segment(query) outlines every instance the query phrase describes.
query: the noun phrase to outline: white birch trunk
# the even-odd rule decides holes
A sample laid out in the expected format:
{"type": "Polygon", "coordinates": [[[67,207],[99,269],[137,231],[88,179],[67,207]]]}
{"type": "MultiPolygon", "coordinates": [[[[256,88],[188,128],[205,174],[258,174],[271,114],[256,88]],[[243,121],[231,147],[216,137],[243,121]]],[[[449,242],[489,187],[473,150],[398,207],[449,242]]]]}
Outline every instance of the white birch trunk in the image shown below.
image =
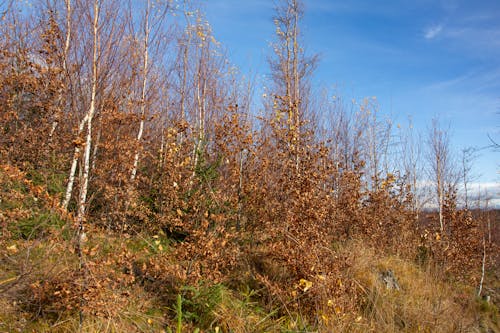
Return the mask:
{"type": "Polygon", "coordinates": [[[148,0],[145,15],[145,28],[144,45],[143,54],[144,58],[143,63],[143,79],[141,91],[141,102],[140,121],[139,130],[137,136],[137,142],[138,146],[134,157],[134,161],[130,179],[133,183],[136,177],[139,159],[139,152],[142,138],[144,130],[144,126],[146,114],[146,95],[147,83],[149,64],[148,65],[149,57],[149,35],[150,33],[149,22],[150,0],[148,0]]]}
{"type": "MultiPolygon", "coordinates": [[[[85,213],[86,197],[87,197],[90,166],[90,162],[92,134],[92,117],[89,117],[87,124],[87,134],[84,153],[83,160],[83,167],[82,182],[80,192],[78,207],[77,220],[81,223],[83,220],[85,213]]],[[[95,113],[94,102],[92,102],[88,113],[95,113]]]]}
{"type": "MultiPolygon", "coordinates": [[[[68,179],[68,182],[66,190],[64,199],[62,205],[63,209],[66,210],[68,209],[69,202],[71,199],[74,183],[76,170],[81,151],[81,145],[78,141],[75,146],[72,162],[68,179]]],[[[80,123],[79,125],[77,137],[79,138],[84,129],[84,127],[88,119],[89,114],[87,113],[80,123]]]]}
{"type": "Polygon", "coordinates": [[[437,187],[438,185],[438,195],[439,215],[440,231],[443,232],[444,230],[444,218],[443,213],[444,203],[444,199],[443,186],[441,176],[438,176],[437,187]]]}
{"type": "Polygon", "coordinates": [[[186,118],[185,103],[185,99],[187,88],[187,73],[188,67],[189,51],[189,47],[191,43],[192,37],[190,15],[187,8],[185,2],[184,14],[187,26],[186,31],[187,39],[184,46],[183,55],[183,70],[182,85],[180,106],[181,108],[181,118],[184,123],[186,118]]]}
{"type": "Polygon", "coordinates": [[[484,279],[485,275],[486,256],[486,241],[484,237],[483,238],[483,249],[482,266],[481,277],[477,296],[480,297],[482,292],[484,279]]]}
{"type": "Polygon", "coordinates": [[[94,0],[94,5],[93,39],[92,80],[92,85],[90,106],[87,115],[87,134],[83,159],[83,167],[82,182],[80,186],[80,193],[78,205],[77,221],[79,222],[80,228],[79,232],[83,234],[83,227],[82,227],[85,214],[85,210],[89,179],[90,167],[90,161],[92,137],[92,122],[95,111],[97,84],[98,39],[98,30],[99,8],[98,0],[94,0]]]}

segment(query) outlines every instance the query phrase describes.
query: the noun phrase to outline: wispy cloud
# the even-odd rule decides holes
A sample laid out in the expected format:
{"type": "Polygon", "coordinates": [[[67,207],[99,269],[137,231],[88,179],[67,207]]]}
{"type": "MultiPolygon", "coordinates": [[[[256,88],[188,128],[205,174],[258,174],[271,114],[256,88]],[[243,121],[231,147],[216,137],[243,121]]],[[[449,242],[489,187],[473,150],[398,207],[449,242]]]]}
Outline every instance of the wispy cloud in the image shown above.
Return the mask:
{"type": "Polygon", "coordinates": [[[431,90],[439,92],[446,90],[458,90],[465,92],[479,94],[488,94],[498,99],[498,89],[500,89],[500,67],[494,67],[492,68],[477,68],[471,69],[465,73],[452,78],[439,80],[430,84],[425,87],[427,90],[431,90]]]}
{"type": "Polygon", "coordinates": [[[443,25],[441,24],[437,25],[435,25],[427,28],[424,32],[424,37],[427,39],[433,39],[437,37],[443,30],[443,25]]]}
{"type": "Polygon", "coordinates": [[[500,53],[500,26],[483,27],[477,26],[458,26],[448,27],[444,32],[443,30],[442,35],[452,42],[458,43],[467,47],[470,51],[475,50],[482,53],[486,52],[484,56],[496,54],[500,53]]]}
{"type": "Polygon", "coordinates": [[[423,37],[428,40],[432,40],[437,38],[448,46],[456,48],[461,48],[468,54],[474,54],[480,58],[484,58],[490,56],[497,58],[500,54],[500,24],[497,19],[500,14],[500,6],[473,6],[468,4],[462,3],[451,12],[440,13],[424,26],[423,31],[423,37]]]}

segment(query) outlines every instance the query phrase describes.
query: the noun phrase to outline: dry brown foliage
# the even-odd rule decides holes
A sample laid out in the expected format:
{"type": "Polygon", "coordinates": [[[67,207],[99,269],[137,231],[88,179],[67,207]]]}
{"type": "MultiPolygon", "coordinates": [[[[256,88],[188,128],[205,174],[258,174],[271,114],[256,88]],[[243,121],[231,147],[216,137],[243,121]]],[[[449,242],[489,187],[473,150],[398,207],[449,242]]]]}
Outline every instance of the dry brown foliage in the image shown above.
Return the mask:
{"type": "MultiPolygon", "coordinates": [[[[86,94],[89,66],[82,66],[82,47],[90,38],[79,21],[75,26],[82,34],[73,34],[76,56],[64,55],[59,51],[64,39],[64,26],[49,14],[32,36],[40,47],[28,48],[18,35],[0,54],[0,189],[1,257],[21,265],[21,258],[8,253],[11,240],[25,245],[24,255],[33,247],[64,259],[66,269],[54,262],[54,270],[43,270],[35,266],[46,259],[29,257],[23,269],[11,269],[18,277],[10,295],[27,313],[56,320],[67,312],[113,319],[132,304],[129,289],[138,288],[158,298],[163,307],[172,305],[184,286],[223,284],[237,291],[246,287],[257,291],[258,303],[277,318],[285,317],[308,326],[327,330],[355,319],[377,303],[373,297],[382,292],[373,281],[362,281],[360,266],[373,270],[371,265],[358,262],[355,254],[363,251],[349,244],[363,244],[376,252],[439,267],[450,281],[459,281],[475,288],[479,282],[484,251],[495,254],[496,244],[487,237],[486,217],[457,207],[457,190],[451,187],[446,193],[443,207],[444,231],[435,217],[426,225],[417,220],[413,199],[416,191],[399,172],[389,172],[367,164],[368,149],[360,143],[370,135],[361,124],[343,139],[322,135],[312,116],[302,113],[304,103],[289,96],[273,96],[265,115],[256,119],[245,103],[250,98],[238,84],[210,36],[210,28],[198,19],[195,31],[198,44],[187,45],[183,34],[175,52],[192,54],[192,59],[162,71],[163,60],[159,58],[151,75],[156,79],[147,94],[148,116],[142,119],[134,93],[140,74],[140,55],[124,57],[136,35],[125,33],[106,43],[117,50],[107,50],[110,63],[102,65],[104,75],[97,94],[98,109],[93,122],[90,182],[84,224],[91,241],[75,246],[75,227],[73,219],[82,173],[82,156],[77,156],[79,171],[68,212],[59,207],[75,146],[84,148],[84,136],[76,128],[88,103],[86,94]],[[61,230],[52,229],[26,234],[15,230],[26,220],[47,212],[62,221],[61,230]],[[150,243],[136,252],[126,247],[131,237],[164,237],[172,243],[167,255],[150,243]],[[145,120],[146,135],[138,141],[136,133],[141,120],[145,120]],[[137,178],[130,177],[137,152],[140,156],[137,178]],[[104,248],[106,236],[116,241],[109,252],[104,248]],[[341,146],[345,156],[337,155],[334,146],[341,146]],[[64,61],[68,63],[67,72],[62,71],[64,61]],[[60,245],[43,248],[43,243],[60,245]]],[[[373,310],[371,320],[387,320],[386,314],[373,310]]],[[[486,267],[494,270],[494,260],[488,260],[486,267]]],[[[368,322],[361,321],[357,329],[367,328],[368,322]]],[[[406,302],[402,309],[414,311],[406,302]]],[[[447,300],[455,310],[458,303],[447,300]]]]}

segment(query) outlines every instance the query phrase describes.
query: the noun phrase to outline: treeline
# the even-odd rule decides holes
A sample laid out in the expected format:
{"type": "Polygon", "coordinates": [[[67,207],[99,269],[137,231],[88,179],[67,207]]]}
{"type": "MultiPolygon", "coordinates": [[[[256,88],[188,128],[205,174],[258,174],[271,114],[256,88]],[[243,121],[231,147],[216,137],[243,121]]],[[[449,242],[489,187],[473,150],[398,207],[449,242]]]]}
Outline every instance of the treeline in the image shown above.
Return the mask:
{"type": "Polygon", "coordinates": [[[0,161],[23,170],[32,179],[42,182],[74,221],[77,241],[99,228],[119,233],[163,232],[179,242],[172,255],[180,261],[178,275],[186,281],[223,282],[236,285],[245,283],[266,291],[270,302],[280,302],[312,313],[332,299],[338,299],[344,312],[355,306],[351,296],[359,294],[355,282],[338,282],[349,263],[348,258],[333,255],[333,247],[356,238],[375,248],[425,263],[434,262],[478,289],[487,269],[495,264],[489,211],[472,214],[469,196],[459,200],[459,190],[470,183],[470,155],[467,151],[456,168],[447,133],[434,121],[423,138],[411,128],[394,129],[392,122],[381,117],[376,100],[371,97],[359,103],[346,103],[341,98],[321,99],[311,90],[311,80],[318,58],[304,54],[300,26],[303,10],[300,0],[281,1],[275,12],[276,35],[269,58],[271,78],[264,98],[264,114],[255,109],[254,88],[231,64],[202,13],[187,1],[52,0],[35,2],[32,7],[5,0],[1,9],[0,110],[0,161]],[[313,281],[318,287],[297,298],[296,281],[313,281]],[[422,193],[422,183],[431,183],[433,199],[422,193]],[[437,215],[424,216],[423,207],[437,207],[437,215]]]}

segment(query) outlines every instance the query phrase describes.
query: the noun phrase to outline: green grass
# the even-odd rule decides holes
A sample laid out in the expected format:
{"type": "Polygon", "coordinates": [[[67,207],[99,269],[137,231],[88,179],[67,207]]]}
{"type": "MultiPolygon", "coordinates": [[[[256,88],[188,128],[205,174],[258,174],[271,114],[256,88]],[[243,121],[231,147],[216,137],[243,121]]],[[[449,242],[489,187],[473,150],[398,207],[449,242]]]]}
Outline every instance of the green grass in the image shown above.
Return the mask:
{"type": "MultiPolygon", "coordinates": [[[[14,239],[37,239],[45,235],[53,230],[68,230],[63,228],[66,226],[66,221],[62,219],[56,214],[48,212],[43,212],[41,213],[33,213],[30,217],[21,219],[15,223],[9,224],[9,229],[14,239]]],[[[66,239],[69,239],[69,233],[65,231],[66,239]]]]}

